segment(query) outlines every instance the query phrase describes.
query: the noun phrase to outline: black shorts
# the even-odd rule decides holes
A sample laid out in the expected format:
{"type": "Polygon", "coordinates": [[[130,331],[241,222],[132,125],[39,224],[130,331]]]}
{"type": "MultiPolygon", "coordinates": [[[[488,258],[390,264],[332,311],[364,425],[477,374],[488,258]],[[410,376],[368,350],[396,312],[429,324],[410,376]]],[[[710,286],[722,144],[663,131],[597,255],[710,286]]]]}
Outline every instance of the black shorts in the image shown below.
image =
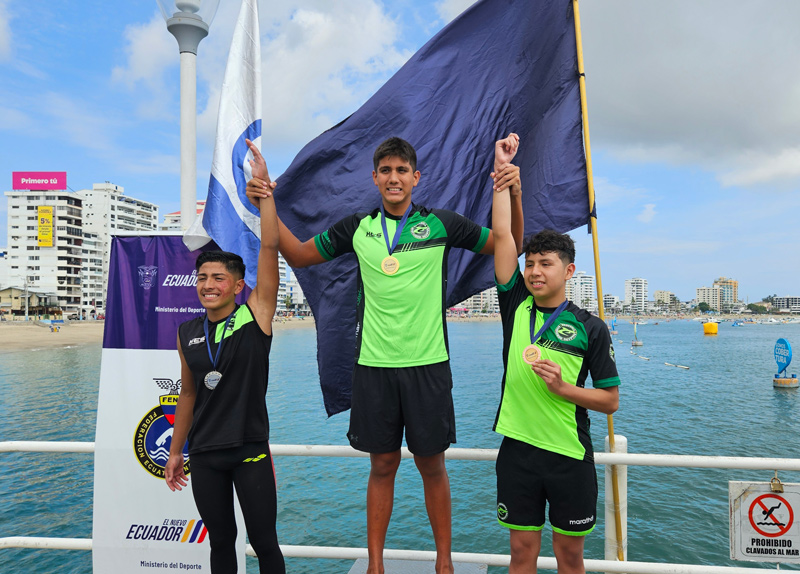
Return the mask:
{"type": "Polygon", "coordinates": [[[387,368],[356,365],[353,374],[352,402],[348,438],[352,447],[358,450],[376,454],[398,451],[401,447],[404,427],[407,446],[412,453],[419,456],[431,456],[443,452],[456,441],[454,409],[452,395],[452,378],[448,361],[439,363],[413,367],[387,368]]]}
{"type": "Polygon", "coordinates": [[[594,463],[575,459],[556,453],[538,448],[527,443],[504,436],[496,462],[497,484],[497,514],[500,524],[510,529],[539,531],[543,528],[545,520],[545,504],[549,502],[549,520],[554,531],[565,535],[583,536],[591,532],[596,522],[597,481],[594,463]]]}

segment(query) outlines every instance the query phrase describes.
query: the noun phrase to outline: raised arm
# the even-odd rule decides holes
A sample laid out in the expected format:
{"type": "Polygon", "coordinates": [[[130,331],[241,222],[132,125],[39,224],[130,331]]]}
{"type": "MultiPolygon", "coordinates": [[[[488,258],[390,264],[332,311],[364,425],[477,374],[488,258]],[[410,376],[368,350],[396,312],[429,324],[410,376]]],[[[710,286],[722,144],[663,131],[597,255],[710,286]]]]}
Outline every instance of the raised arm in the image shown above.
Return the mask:
{"type": "MultiPolygon", "coordinates": [[[[509,188],[505,187],[504,189],[495,190],[493,194],[492,223],[492,232],[494,239],[494,254],[495,274],[498,284],[505,285],[510,281],[519,265],[517,249],[512,232],[511,198],[509,188]]],[[[512,167],[508,163],[503,170],[508,170],[512,167]]]]}
{"type": "MultiPolygon", "coordinates": [[[[524,218],[521,197],[521,186],[516,186],[512,185],[510,188],[511,194],[511,231],[514,238],[517,251],[517,255],[521,254],[523,241],[524,229],[524,218]]],[[[502,169],[514,159],[519,147],[519,135],[512,133],[506,138],[495,143],[495,152],[494,173],[500,173],[502,169]]]]}
{"type": "MultiPolygon", "coordinates": [[[[250,162],[254,173],[258,174],[261,179],[267,183],[268,192],[266,197],[259,198],[261,240],[258,261],[256,284],[248,299],[248,303],[252,310],[255,318],[264,334],[272,334],[271,325],[277,304],[277,295],[280,281],[278,259],[279,229],[272,190],[274,186],[271,181],[265,163],[259,152],[263,164],[257,166],[254,160],[250,162]]],[[[247,144],[253,149],[258,150],[248,139],[247,144]]]]}
{"type": "MultiPolygon", "coordinates": [[[[327,261],[318,251],[314,242],[313,238],[303,242],[298,240],[276,215],[279,241],[279,249],[290,266],[294,268],[301,268],[327,261]]],[[[265,161],[257,147],[250,141],[246,140],[254,158],[251,163],[253,178],[247,183],[246,194],[251,203],[257,208],[261,210],[261,199],[270,198],[277,184],[270,180],[265,161]]]]}
{"type": "MultiPolygon", "coordinates": [[[[520,171],[518,167],[510,163],[516,155],[519,145],[519,138],[517,134],[512,133],[505,138],[496,142],[495,149],[494,171],[491,175],[494,181],[494,191],[510,189],[511,203],[511,233],[515,243],[517,255],[521,254],[524,230],[524,220],[521,196],[520,171]]],[[[495,253],[495,243],[494,232],[489,237],[481,253],[490,254],[495,253]]]]}

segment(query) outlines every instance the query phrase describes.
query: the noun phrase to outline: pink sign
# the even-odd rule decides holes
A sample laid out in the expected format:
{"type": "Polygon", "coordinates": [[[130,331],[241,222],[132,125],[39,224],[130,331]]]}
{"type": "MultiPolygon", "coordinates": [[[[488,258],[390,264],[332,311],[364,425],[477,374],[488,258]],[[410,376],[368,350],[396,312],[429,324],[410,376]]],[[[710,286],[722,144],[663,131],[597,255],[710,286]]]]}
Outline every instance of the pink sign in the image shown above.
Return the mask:
{"type": "Polygon", "coordinates": [[[12,172],[12,190],[67,190],[67,185],[66,172],[12,172]]]}

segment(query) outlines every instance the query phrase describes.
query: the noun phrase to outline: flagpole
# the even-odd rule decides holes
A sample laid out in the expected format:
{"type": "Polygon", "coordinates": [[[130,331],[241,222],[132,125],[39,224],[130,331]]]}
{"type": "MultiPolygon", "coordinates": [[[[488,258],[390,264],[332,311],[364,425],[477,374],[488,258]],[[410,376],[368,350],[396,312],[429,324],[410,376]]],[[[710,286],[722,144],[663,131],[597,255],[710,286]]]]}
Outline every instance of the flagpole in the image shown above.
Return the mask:
{"type": "MultiPolygon", "coordinates": [[[[576,40],[582,120],[586,160],[588,190],[590,214],[590,226],[592,238],[596,280],[596,284],[599,318],[605,321],[597,231],[597,227],[590,142],[585,76],[578,0],[572,0],[576,40]]],[[[625,561],[622,539],[623,539],[620,509],[620,502],[618,470],[616,465],[611,465],[611,473],[617,549],[617,557],[619,561],[625,561]]],[[[615,452],[616,448],[614,434],[613,415],[609,414],[607,418],[610,452],[615,452]]]]}

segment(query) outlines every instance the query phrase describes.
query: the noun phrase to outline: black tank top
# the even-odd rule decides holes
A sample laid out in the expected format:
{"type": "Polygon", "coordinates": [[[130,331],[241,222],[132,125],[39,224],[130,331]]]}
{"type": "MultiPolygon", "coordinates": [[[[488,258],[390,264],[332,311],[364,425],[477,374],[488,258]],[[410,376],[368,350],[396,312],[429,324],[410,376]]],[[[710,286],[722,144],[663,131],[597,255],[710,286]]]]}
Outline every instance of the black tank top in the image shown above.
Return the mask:
{"type": "MultiPolygon", "coordinates": [[[[184,357],[193,375],[196,391],[192,425],[188,437],[190,454],[239,446],[248,442],[266,441],[269,437],[269,423],[266,405],[266,394],[268,382],[269,354],[273,336],[264,334],[247,305],[237,306],[224,336],[225,341],[216,369],[223,375],[215,390],[208,389],[205,384],[205,377],[213,368],[206,343],[203,324],[205,315],[183,323],[179,328],[179,337],[184,357]]],[[[216,322],[209,322],[209,336],[211,340],[211,352],[215,357],[225,324],[224,320],[216,322]]]]}

